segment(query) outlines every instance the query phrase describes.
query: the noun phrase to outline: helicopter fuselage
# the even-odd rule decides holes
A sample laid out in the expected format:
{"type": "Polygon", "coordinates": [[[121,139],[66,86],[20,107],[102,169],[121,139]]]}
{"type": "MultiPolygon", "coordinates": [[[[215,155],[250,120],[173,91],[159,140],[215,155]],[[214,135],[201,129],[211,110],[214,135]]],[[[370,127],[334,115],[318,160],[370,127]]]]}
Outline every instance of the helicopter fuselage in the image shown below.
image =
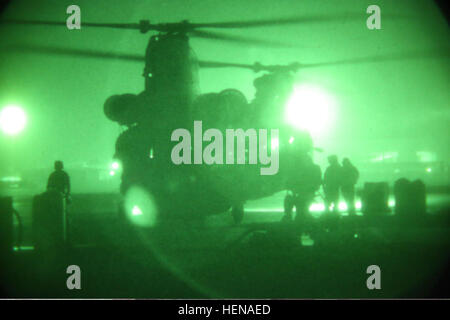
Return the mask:
{"type": "Polygon", "coordinates": [[[292,144],[293,131],[280,123],[279,115],[289,92],[290,79],[287,75],[273,74],[265,75],[254,81],[258,93],[250,104],[239,90],[229,89],[216,93],[198,95],[197,63],[189,46],[187,37],[183,34],[161,34],[150,39],[146,54],[146,64],[144,70],[145,90],[138,95],[118,96],[108,99],[105,105],[105,112],[109,118],[127,126],[127,130],[122,133],[117,140],[115,157],[123,163],[121,192],[125,197],[130,187],[138,186],[154,198],[159,211],[164,216],[193,214],[198,215],[219,213],[248,200],[267,196],[286,188],[286,182],[292,170],[298,170],[313,146],[308,135],[302,135],[292,144]],[[251,144],[240,150],[235,150],[238,146],[233,145],[233,151],[240,151],[229,156],[229,150],[210,149],[209,155],[218,160],[220,151],[224,161],[203,161],[204,149],[197,143],[187,143],[179,155],[187,160],[193,152],[192,163],[174,163],[172,154],[178,143],[170,140],[174,132],[181,129],[194,133],[194,140],[202,142],[205,135],[194,126],[200,122],[207,128],[213,128],[217,136],[208,138],[212,145],[229,132],[240,129],[244,132],[277,132],[277,137],[265,136],[266,146],[258,144],[256,150],[251,150],[251,144]],[[264,162],[250,163],[249,157],[267,155],[264,162]],[[277,166],[268,176],[260,173],[268,170],[268,164],[277,166]],[[277,155],[276,164],[273,158],[277,155]]]}

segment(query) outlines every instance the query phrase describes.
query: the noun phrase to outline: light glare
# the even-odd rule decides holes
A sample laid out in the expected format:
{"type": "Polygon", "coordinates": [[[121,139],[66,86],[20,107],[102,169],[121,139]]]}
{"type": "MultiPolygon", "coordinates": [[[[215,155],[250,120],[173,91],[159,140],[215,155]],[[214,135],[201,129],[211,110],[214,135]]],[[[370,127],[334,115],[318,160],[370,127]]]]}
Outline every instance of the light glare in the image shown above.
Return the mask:
{"type": "Polygon", "coordinates": [[[301,130],[308,131],[313,136],[317,136],[318,134],[322,134],[325,129],[330,126],[330,121],[335,104],[333,98],[319,88],[311,85],[300,85],[295,87],[294,91],[291,96],[287,104],[285,118],[287,123],[301,130]]]}
{"type": "Polygon", "coordinates": [[[111,164],[112,169],[117,170],[119,167],[119,163],[116,161],[111,164]]]}
{"type": "Polygon", "coordinates": [[[142,210],[138,207],[140,206],[135,205],[132,209],[132,215],[142,215],[142,210]]]}
{"type": "Polygon", "coordinates": [[[21,132],[25,127],[27,121],[26,116],[24,112],[20,107],[14,106],[7,106],[0,111],[0,127],[3,132],[9,135],[15,135],[21,132]]]}

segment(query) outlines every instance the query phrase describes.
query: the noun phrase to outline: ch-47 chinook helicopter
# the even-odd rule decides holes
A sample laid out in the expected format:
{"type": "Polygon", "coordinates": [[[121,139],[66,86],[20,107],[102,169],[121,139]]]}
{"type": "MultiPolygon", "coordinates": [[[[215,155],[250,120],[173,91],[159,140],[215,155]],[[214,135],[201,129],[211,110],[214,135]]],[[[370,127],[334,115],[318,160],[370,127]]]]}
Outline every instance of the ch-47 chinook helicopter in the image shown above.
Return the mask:
{"type": "MultiPolygon", "coordinates": [[[[195,30],[203,25],[184,22],[176,24],[152,25],[142,21],[140,27],[141,33],[150,28],[159,32],[151,36],[146,50],[144,71],[145,87],[144,91],[137,95],[128,94],[112,96],[105,102],[104,109],[106,117],[129,128],[117,138],[115,158],[119,159],[123,166],[121,192],[125,195],[129,187],[139,185],[148,191],[156,200],[158,208],[165,216],[177,214],[209,214],[223,212],[232,207],[233,216],[238,223],[243,217],[243,203],[247,200],[267,196],[284,189],[286,180],[290,170],[286,158],[293,159],[294,146],[298,147],[296,159],[306,155],[312,150],[312,142],[307,134],[293,144],[288,142],[292,134],[283,131],[277,142],[281,152],[281,168],[279,173],[273,176],[261,176],[259,165],[206,165],[175,165],[171,160],[171,153],[174,143],[170,141],[171,133],[178,128],[192,129],[193,121],[202,121],[203,128],[216,128],[223,131],[227,129],[272,128],[281,128],[279,116],[292,87],[290,73],[298,69],[298,64],[283,66],[244,65],[197,61],[189,45],[188,34],[214,37],[218,34],[195,30]],[[198,91],[198,67],[242,67],[270,73],[255,80],[257,92],[254,100],[250,104],[240,91],[233,89],[227,89],[220,92],[200,95],[198,91]],[[290,148],[284,148],[285,142],[290,148]]],[[[294,22],[294,20],[285,20],[277,22],[294,22]]],[[[266,20],[267,25],[274,22],[266,20]]]]}
{"type": "MultiPolygon", "coordinates": [[[[161,217],[191,214],[198,215],[219,213],[231,209],[236,223],[243,218],[243,205],[246,200],[255,199],[271,195],[286,188],[286,181],[297,172],[310,169],[313,144],[308,133],[294,130],[283,123],[281,115],[292,88],[292,73],[303,67],[354,63],[350,60],[305,65],[297,63],[283,66],[268,66],[257,63],[252,65],[205,61],[197,61],[189,45],[189,37],[197,37],[254,44],[268,44],[268,41],[233,36],[199,29],[206,28],[220,28],[224,29],[287,25],[307,22],[335,20],[340,17],[321,17],[299,17],[271,20],[245,21],[217,23],[190,23],[186,21],[179,23],[152,24],[147,21],[131,24],[82,23],[82,27],[100,27],[139,30],[142,34],[152,31],[157,33],[150,36],[145,56],[116,54],[104,52],[49,47],[27,46],[16,47],[16,51],[120,59],[145,62],[143,73],[145,84],[144,90],[138,94],[122,94],[109,97],[104,104],[104,112],[109,119],[128,128],[117,138],[114,157],[122,163],[122,174],[121,193],[125,196],[131,187],[138,186],[147,192],[154,200],[161,217]],[[171,141],[172,132],[179,128],[192,129],[193,122],[201,120],[204,128],[231,129],[279,129],[279,138],[275,145],[279,153],[279,172],[273,175],[260,175],[260,165],[230,165],[208,164],[176,165],[171,161],[171,151],[176,142],[171,141]],[[256,92],[255,97],[250,103],[241,92],[235,89],[227,89],[217,93],[198,94],[198,68],[219,68],[236,67],[265,73],[254,81],[256,92]]],[[[14,20],[7,23],[66,26],[64,22],[22,21],[14,20]]],[[[353,60],[357,62],[371,62],[386,59],[403,59],[402,55],[353,60]]]]}

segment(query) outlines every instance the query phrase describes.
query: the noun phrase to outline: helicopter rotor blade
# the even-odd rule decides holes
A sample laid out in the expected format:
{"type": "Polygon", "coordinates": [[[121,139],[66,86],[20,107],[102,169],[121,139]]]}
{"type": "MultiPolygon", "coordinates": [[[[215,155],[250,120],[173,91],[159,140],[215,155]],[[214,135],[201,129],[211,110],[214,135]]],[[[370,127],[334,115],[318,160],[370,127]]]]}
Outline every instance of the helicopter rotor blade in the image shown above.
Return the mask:
{"type": "MultiPolygon", "coordinates": [[[[91,58],[112,59],[129,61],[140,62],[145,61],[145,57],[141,55],[135,54],[113,53],[115,52],[100,51],[87,49],[67,48],[48,46],[20,44],[19,44],[2,47],[2,53],[14,53],[37,54],[46,54],[76,57],[91,58]]],[[[205,61],[199,60],[198,63],[200,68],[224,68],[231,67],[248,69],[254,71],[259,71],[262,65],[257,63],[253,64],[225,63],[223,62],[205,61]]]]}
{"type": "Polygon", "coordinates": [[[218,40],[222,40],[237,43],[262,46],[273,47],[292,47],[285,43],[275,41],[259,39],[249,37],[245,37],[220,33],[208,31],[198,30],[189,31],[189,35],[193,37],[207,39],[218,40]]]}
{"type": "MultiPolygon", "coordinates": [[[[199,28],[219,28],[223,29],[242,28],[248,28],[274,26],[314,23],[341,21],[345,21],[351,19],[364,19],[364,15],[352,12],[350,13],[343,13],[331,15],[304,15],[287,17],[275,19],[264,19],[245,21],[215,22],[209,23],[191,23],[185,20],[180,22],[172,23],[164,23],[152,24],[147,20],[142,20],[137,23],[99,23],[83,22],[80,27],[95,27],[123,29],[139,30],[142,34],[149,31],[170,32],[190,32],[199,28]]],[[[66,22],[50,21],[29,20],[13,19],[1,20],[0,24],[44,25],[53,26],[66,26],[66,22]]],[[[383,18],[404,18],[405,16],[394,14],[384,13],[383,18]]]]}
{"type": "Polygon", "coordinates": [[[13,45],[11,46],[3,47],[3,52],[27,53],[50,54],[68,56],[90,58],[115,59],[129,61],[142,62],[146,59],[142,55],[130,54],[117,53],[84,49],[67,48],[55,47],[51,47],[35,45],[13,45]]]}
{"type": "Polygon", "coordinates": [[[229,63],[223,62],[207,61],[199,60],[199,67],[204,68],[240,68],[252,70],[254,69],[254,65],[252,64],[229,63]]]}
{"type": "MultiPolygon", "coordinates": [[[[218,32],[195,30],[190,23],[186,22],[177,23],[155,24],[151,24],[147,21],[143,20],[139,24],[135,23],[128,24],[106,23],[82,23],[82,27],[94,27],[109,28],[124,29],[139,30],[144,33],[151,30],[160,31],[188,32],[193,37],[206,39],[221,40],[232,42],[252,45],[278,47],[292,47],[284,43],[274,41],[258,39],[247,37],[217,33],[218,32]]],[[[38,25],[45,26],[66,26],[66,22],[48,21],[13,20],[0,21],[0,24],[38,25]]]]}
{"type": "MultiPolygon", "coordinates": [[[[80,27],[99,27],[108,28],[123,29],[127,29],[140,30],[142,26],[142,23],[97,23],[83,22],[80,27]]],[[[67,22],[51,21],[27,20],[1,20],[0,24],[8,24],[31,25],[38,25],[57,26],[61,26],[65,27],[67,22]]]]}
{"type": "MultiPolygon", "coordinates": [[[[1,48],[2,53],[14,53],[37,54],[47,54],[74,57],[92,58],[111,59],[139,62],[145,61],[145,57],[137,54],[127,54],[85,49],[67,48],[48,46],[20,44],[6,46],[1,48]]],[[[230,63],[207,61],[198,61],[199,67],[206,68],[222,68],[227,67],[244,68],[252,70],[255,70],[255,65],[246,64],[230,63]]]]}
{"type": "MultiPolygon", "coordinates": [[[[199,28],[245,28],[294,24],[332,21],[345,19],[356,15],[350,14],[346,14],[342,15],[326,16],[322,15],[300,16],[289,17],[277,19],[266,19],[246,21],[238,21],[211,23],[191,23],[187,21],[184,21],[176,23],[170,23],[150,24],[148,20],[141,20],[140,23],[98,23],[82,22],[81,27],[100,27],[122,29],[128,29],[141,30],[141,32],[146,32],[150,30],[161,31],[165,32],[172,31],[190,31],[199,28]]],[[[26,20],[14,19],[0,21],[1,24],[43,25],[54,26],[66,26],[66,22],[52,21],[26,20]]],[[[359,19],[361,16],[359,13],[358,15],[359,19]]]]}
{"type": "Polygon", "coordinates": [[[376,63],[394,61],[398,61],[418,59],[427,59],[450,58],[450,51],[447,49],[437,49],[439,50],[420,51],[385,54],[383,55],[376,55],[364,57],[338,60],[326,62],[313,63],[301,64],[301,68],[312,68],[332,66],[347,65],[351,65],[371,63],[376,63]]]}
{"type": "Polygon", "coordinates": [[[52,21],[41,21],[35,20],[37,21],[31,20],[20,20],[12,19],[14,20],[9,19],[7,20],[0,20],[0,24],[4,24],[9,25],[9,24],[16,25],[14,24],[23,25],[40,25],[59,26],[66,26],[66,23],[64,22],[52,21]]]}
{"type": "Polygon", "coordinates": [[[257,62],[252,64],[228,63],[224,62],[204,61],[200,60],[198,65],[202,68],[238,68],[247,69],[251,70],[255,72],[266,71],[272,72],[281,71],[297,71],[302,65],[298,63],[294,63],[286,65],[264,65],[257,62]]]}
{"type": "Polygon", "coordinates": [[[330,15],[307,15],[286,17],[277,19],[265,19],[245,21],[217,22],[219,23],[192,23],[188,24],[194,29],[199,28],[219,28],[223,29],[246,28],[287,25],[294,24],[315,23],[337,21],[344,21],[347,19],[354,19],[356,18],[361,19],[361,14],[349,13],[344,14],[330,15]]]}
{"type": "MultiPolygon", "coordinates": [[[[356,58],[336,60],[336,61],[313,63],[294,63],[286,65],[264,65],[259,63],[249,64],[220,62],[199,60],[198,63],[200,68],[238,68],[251,70],[255,72],[266,71],[272,72],[283,71],[295,71],[306,68],[313,68],[344,65],[353,65],[369,63],[376,63],[394,61],[400,61],[416,59],[435,59],[444,58],[448,59],[450,55],[448,48],[439,48],[434,50],[397,53],[378,55],[356,58]]],[[[112,52],[84,49],[66,48],[46,46],[18,44],[2,47],[2,53],[15,52],[13,53],[50,54],[77,57],[111,59],[139,62],[145,61],[145,56],[134,54],[116,53],[112,52]]]]}
{"type": "Polygon", "coordinates": [[[207,68],[242,68],[251,70],[255,72],[266,71],[272,72],[287,71],[296,71],[300,69],[311,68],[345,65],[353,65],[371,63],[377,63],[393,61],[398,61],[428,59],[450,58],[450,51],[444,47],[443,49],[439,49],[426,51],[419,51],[387,54],[383,55],[376,55],[364,57],[345,59],[327,62],[311,63],[293,63],[286,65],[263,65],[259,63],[249,64],[232,63],[208,61],[199,61],[200,67],[207,68]]]}

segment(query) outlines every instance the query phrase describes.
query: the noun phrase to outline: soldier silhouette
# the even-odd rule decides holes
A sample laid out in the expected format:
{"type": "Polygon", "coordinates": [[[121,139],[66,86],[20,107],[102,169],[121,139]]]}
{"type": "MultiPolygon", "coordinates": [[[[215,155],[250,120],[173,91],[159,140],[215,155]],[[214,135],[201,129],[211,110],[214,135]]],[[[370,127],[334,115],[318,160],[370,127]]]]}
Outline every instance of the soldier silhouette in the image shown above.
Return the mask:
{"type": "Polygon", "coordinates": [[[286,196],[284,204],[285,210],[285,215],[282,220],[292,220],[292,211],[295,205],[296,211],[295,221],[299,222],[309,214],[309,208],[314,199],[315,194],[322,184],[322,173],[320,167],[314,163],[310,157],[307,157],[304,162],[302,162],[295,174],[290,179],[288,183],[288,189],[292,194],[286,196]]]}
{"type": "Polygon", "coordinates": [[[63,161],[55,161],[54,165],[55,171],[51,173],[48,179],[47,187],[47,191],[56,191],[60,192],[67,201],[69,201],[70,193],[70,179],[68,174],[63,169],[63,161]]]}
{"type": "Polygon", "coordinates": [[[298,221],[309,213],[309,208],[314,199],[315,194],[320,187],[322,183],[322,172],[319,166],[313,163],[312,159],[309,159],[309,162],[305,166],[304,170],[303,179],[300,183],[297,189],[297,195],[296,211],[297,209],[296,220],[298,221]]]}
{"type": "Polygon", "coordinates": [[[329,165],[326,170],[324,175],[324,179],[323,183],[325,196],[325,208],[326,212],[330,212],[330,208],[333,204],[333,211],[338,213],[339,197],[339,189],[341,185],[342,177],[342,168],[338,161],[337,155],[332,155],[328,157],[329,165]]]}
{"type": "Polygon", "coordinates": [[[359,176],[359,172],[356,167],[352,164],[348,158],[344,158],[342,162],[342,176],[341,187],[342,195],[347,205],[348,211],[350,215],[355,214],[355,186],[358,180],[359,176]]]}

